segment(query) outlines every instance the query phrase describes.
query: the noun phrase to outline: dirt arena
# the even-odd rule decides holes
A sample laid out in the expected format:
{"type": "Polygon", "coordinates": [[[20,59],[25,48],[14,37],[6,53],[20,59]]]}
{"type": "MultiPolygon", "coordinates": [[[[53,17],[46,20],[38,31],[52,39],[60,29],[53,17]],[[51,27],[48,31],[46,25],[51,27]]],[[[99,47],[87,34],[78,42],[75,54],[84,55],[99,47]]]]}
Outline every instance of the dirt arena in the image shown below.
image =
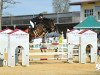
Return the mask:
{"type": "MultiPolygon", "coordinates": [[[[74,63],[70,64],[65,60],[43,60],[39,61],[30,61],[30,65],[26,67],[24,66],[19,65],[14,67],[10,67],[4,66],[5,67],[0,67],[0,75],[100,75],[100,71],[96,71],[95,64],[91,64],[89,63],[84,64],[74,63]]],[[[33,56],[29,57],[32,58],[32,57],[33,56]]]]}
{"type": "Polygon", "coordinates": [[[64,63],[36,63],[29,65],[31,66],[25,67],[20,66],[12,67],[0,67],[0,75],[100,75],[100,71],[96,71],[95,66],[95,64],[88,64],[90,63],[84,64],[74,63],[72,64],[66,63],[62,62],[64,63]]]}

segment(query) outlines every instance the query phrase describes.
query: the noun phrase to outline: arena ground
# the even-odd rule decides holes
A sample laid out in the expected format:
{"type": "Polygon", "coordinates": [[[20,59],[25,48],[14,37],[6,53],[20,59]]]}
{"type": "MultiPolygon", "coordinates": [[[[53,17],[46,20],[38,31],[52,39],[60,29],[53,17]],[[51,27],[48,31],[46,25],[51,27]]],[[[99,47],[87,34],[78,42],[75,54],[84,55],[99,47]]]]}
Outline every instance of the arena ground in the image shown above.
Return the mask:
{"type": "MultiPolygon", "coordinates": [[[[91,63],[93,64],[87,62],[86,64],[74,63],[70,64],[65,60],[44,60],[38,61],[40,60],[36,61],[38,60],[35,61],[31,60],[30,63],[30,65],[25,67],[26,66],[21,66],[20,64],[14,67],[7,67],[9,66],[0,67],[0,75],[100,75],[100,69],[98,72],[95,67],[97,65],[95,64],[91,63]]],[[[33,58],[33,56],[30,56],[30,58],[33,58]]],[[[100,58],[98,59],[99,61],[100,63],[100,58]]],[[[31,53],[34,51],[30,51],[31,53]]],[[[45,56],[40,56],[43,57],[45,56]]]]}
{"type": "Polygon", "coordinates": [[[58,63],[54,62],[56,63],[37,63],[29,64],[31,65],[27,67],[23,67],[19,65],[20,66],[12,67],[0,67],[0,75],[100,75],[100,71],[96,71],[95,66],[95,64],[89,64],[91,63],[83,64],[75,63],[71,64],[62,62],[58,63]]]}

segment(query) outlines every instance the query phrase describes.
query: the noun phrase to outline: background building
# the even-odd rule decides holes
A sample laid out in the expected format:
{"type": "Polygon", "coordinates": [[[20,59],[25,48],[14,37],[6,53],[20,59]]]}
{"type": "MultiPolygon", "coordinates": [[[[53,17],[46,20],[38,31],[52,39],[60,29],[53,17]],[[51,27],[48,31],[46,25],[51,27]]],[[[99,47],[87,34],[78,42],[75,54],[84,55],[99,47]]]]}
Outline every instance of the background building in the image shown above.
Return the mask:
{"type": "MultiPolygon", "coordinates": [[[[80,13],[78,10],[77,12],[73,12],[63,13],[57,13],[43,14],[44,17],[53,19],[56,26],[57,31],[60,33],[63,31],[64,34],[66,34],[67,29],[73,29],[73,27],[79,23],[80,19],[80,13]]],[[[39,14],[36,14],[32,15],[27,15],[13,16],[4,16],[2,19],[2,29],[9,28],[13,29],[18,28],[24,30],[28,28],[29,28],[30,24],[29,25],[30,21],[29,23],[30,19],[31,19],[37,16],[39,14]]],[[[66,35],[64,35],[65,37],[66,39],[66,35]]]]}
{"type": "Polygon", "coordinates": [[[87,17],[91,15],[92,16],[94,16],[99,22],[100,20],[100,0],[80,0],[79,2],[74,2],[69,4],[72,5],[80,5],[81,9],[80,16],[81,14],[80,18],[80,22],[81,22],[87,18],[87,17]]]}
{"type": "Polygon", "coordinates": [[[81,9],[80,14],[80,24],[77,25],[73,28],[80,29],[91,29],[97,32],[99,40],[100,38],[100,0],[80,0],[79,2],[74,2],[69,4],[72,5],[80,5],[81,9]]]}

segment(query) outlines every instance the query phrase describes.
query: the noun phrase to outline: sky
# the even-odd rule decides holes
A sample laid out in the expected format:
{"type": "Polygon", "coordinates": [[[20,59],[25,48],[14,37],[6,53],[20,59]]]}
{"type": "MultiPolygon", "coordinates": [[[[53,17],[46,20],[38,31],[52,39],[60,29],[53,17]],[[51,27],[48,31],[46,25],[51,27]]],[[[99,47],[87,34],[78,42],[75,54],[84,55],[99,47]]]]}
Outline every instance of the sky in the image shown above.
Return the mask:
{"type": "MultiPolygon", "coordinates": [[[[35,15],[33,14],[38,14],[45,11],[49,13],[53,13],[52,2],[52,0],[16,0],[17,2],[21,2],[15,5],[13,5],[6,9],[4,9],[3,14],[4,15],[8,15],[6,16],[11,15],[15,16],[18,15],[33,15],[31,14],[35,15]]],[[[71,7],[70,11],[79,11],[80,10],[79,6],[75,6],[71,7]]],[[[71,0],[72,2],[79,1],[81,0],[71,0]]]]}

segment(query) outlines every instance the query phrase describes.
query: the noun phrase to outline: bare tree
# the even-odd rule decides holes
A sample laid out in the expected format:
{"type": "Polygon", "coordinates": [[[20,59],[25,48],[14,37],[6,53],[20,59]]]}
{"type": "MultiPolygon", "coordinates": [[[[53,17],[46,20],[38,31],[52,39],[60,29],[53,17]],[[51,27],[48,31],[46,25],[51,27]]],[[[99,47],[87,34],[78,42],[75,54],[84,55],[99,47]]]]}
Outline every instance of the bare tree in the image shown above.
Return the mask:
{"type": "Polygon", "coordinates": [[[57,13],[65,13],[69,11],[69,4],[70,0],[53,0],[52,4],[54,12],[57,13]]]}
{"type": "Polygon", "coordinates": [[[5,9],[9,7],[9,4],[14,4],[19,3],[14,0],[0,0],[0,31],[2,28],[2,15],[3,9],[5,9]]]}
{"type": "Polygon", "coordinates": [[[2,19],[2,15],[3,7],[2,9],[3,4],[3,0],[0,0],[0,31],[1,29],[1,25],[2,19]]]}

